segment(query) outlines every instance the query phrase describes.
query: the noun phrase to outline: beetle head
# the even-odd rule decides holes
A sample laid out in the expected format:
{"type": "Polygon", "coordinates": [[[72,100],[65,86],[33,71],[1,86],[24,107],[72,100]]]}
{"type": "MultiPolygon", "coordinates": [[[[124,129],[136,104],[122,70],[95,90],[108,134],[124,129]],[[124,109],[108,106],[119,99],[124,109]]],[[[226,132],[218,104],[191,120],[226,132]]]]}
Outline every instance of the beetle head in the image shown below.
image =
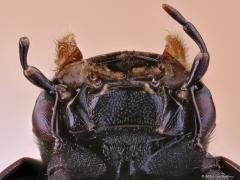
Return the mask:
{"type": "MultiPolygon", "coordinates": [[[[164,102],[165,101],[164,96],[166,89],[170,89],[177,91],[182,85],[186,78],[188,72],[184,66],[169,53],[170,51],[174,52],[173,47],[169,45],[174,43],[168,43],[166,49],[162,55],[154,53],[141,52],[135,51],[128,51],[116,52],[85,59],[81,59],[77,61],[69,63],[63,63],[64,64],[55,75],[58,83],[67,85],[73,92],[77,89],[81,89],[83,85],[87,85],[86,102],[87,106],[86,108],[89,113],[89,118],[91,119],[100,127],[119,125],[146,125],[155,126],[159,125],[159,117],[162,115],[164,102]]],[[[177,40],[174,40],[175,45],[177,40]]]]}

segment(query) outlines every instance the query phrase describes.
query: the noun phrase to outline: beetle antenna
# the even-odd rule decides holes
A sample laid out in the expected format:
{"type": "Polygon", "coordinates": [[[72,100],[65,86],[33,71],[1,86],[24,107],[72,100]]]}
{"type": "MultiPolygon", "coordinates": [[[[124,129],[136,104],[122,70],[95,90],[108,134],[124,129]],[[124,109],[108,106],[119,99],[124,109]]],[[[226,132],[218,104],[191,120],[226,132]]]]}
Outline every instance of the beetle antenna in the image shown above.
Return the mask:
{"type": "Polygon", "coordinates": [[[19,53],[21,65],[24,70],[25,70],[29,67],[27,63],[27,57],[29,46],[30,43],[28,38],[26,37],[21,37],[19,41],[19,53]]]}
{"type": "Polygon", "coordinates": [[[46,76],[41,73],[41,71],[34,67],[27,64],[27,56],[30,42],[28,38],[26,37],[21,37],[19,41],[19,54],[21,65],[23,69],[24,75],[27,79],[35,85],[50,92],[56,92],[55,87],[51,81],[46,78],[46,76]]]}
{"type": "Polygon", "coordinates": [[[165,11],[174,19],[183,26],[184,31],[194,40],[199,47],[201,51],[201,52],[205,53],[207,52],[207,48],[203,39],[198,31],[193,24],[185,19],[181,13],[171,6],[167,4],[163,4],[162,6],[165,11]]]}
{"type": "Polygon", "coordinates": [[[180,12],[171,6],[167,4],[163,4],[162,6],[165,11],[174,19],[183,26],[183,30],[194,40],[200,49],[200,53],[195,57],[192,67],[186,81],[185,82],[183,86],[183,88],[187,88],[197,83],[203,76],[207,70],[209,63],[209,55],[205,44],[200,34],[193,24],[185,19],[180,12]]]}

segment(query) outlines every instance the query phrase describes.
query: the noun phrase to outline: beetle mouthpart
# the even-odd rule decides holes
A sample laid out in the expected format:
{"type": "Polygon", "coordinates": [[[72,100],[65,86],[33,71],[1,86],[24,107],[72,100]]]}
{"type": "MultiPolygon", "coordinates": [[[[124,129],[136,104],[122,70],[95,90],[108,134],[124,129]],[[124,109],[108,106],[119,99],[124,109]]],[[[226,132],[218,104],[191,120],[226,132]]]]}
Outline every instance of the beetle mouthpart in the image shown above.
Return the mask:
{"type": "Polygon", "coordinates": [[[151,80],[147,81],[141,80],[127,80],[112,82],[107,82],[102,86],[100,87],[103,87],[101,91],[99,94],[102,95],[109,91],[109,90],[120,89],[127,89],[142,90],[147,92],[151,94],[153,94],[155,93],[154,88],[158,88],[160,86],[160,82],[154,79],[152,84],[151,80]]]}
{"type": "Polygon", "coordinates": [[[151,79],[147,80],[137,79],[126,79],[128,80],[119,81],[115,82],[107,83],[110,87],[111,88],[134,88],[145,89],[146,86],[150,87],[149,86],[150,81],[151,83],[151,79]]]}

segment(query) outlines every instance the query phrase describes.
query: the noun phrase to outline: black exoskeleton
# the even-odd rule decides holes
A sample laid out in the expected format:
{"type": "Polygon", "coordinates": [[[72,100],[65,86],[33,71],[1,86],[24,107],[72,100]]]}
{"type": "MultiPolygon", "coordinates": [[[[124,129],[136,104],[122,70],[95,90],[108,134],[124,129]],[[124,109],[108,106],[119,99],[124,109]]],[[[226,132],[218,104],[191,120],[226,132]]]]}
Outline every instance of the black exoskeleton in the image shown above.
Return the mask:
{"type": "Polygon", "coordinates": [[[226,158],[220,157],[214,157],[207,152],[208,140],[215,126],[215,109],[210,92],[201,79],[207,70],[209,63],[209,54],[201,36],[194,26],[188,21],[175,9],[169,5],[163,4],[164,10],[179,23],[183,26],[184,31],[195,41],[201,51],[195,58],[190,69],[186,63],[185,49],[181,40],[176,35],[168,35],[166,47],[162,54],[134,51],[115,52],[84,59],[76,44],[73,34],[65,35],[57,44],[58,53],[56,74],[52,80],[48,80],[38,69],[27,64],[27,55],[30,41],[25,37],[21,38],[19,42],[20,61],[26,78],[33,83],[44,90],[38,97],[33,113],[33,131],[38,140],[42,161],[25,158],[21,159],[10,166],[0,174],[0,179],[33,179],[66,180],[74,179],[87,180],[135,180],[208,179],[240,179],[240,167],[226,158]]]}

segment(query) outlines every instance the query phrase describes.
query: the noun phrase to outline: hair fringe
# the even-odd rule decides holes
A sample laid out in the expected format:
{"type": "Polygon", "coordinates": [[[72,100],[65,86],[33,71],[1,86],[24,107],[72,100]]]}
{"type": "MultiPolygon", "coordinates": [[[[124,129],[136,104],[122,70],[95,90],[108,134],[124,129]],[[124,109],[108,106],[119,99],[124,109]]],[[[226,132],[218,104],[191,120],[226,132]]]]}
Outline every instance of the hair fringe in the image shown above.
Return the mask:
{"type": "Polygon", "coordinates": [[[184,40],[177,34],[169,33],[165,38],[166,42],[165,51],[181,63],[187,70],[189,69],[189,65],[187,61],[187,49],[185,45],[184,40]]]}
{"type": "Polygon", "coordinates": [[[56,53],[57,59],[56,57],[55,63],[57,66],[57,68],[58,70],[62,68],[64,65],[74,61],[81,60],[82,58],[82,54],[78,47],[75,39],[75,35],[72,33],[66,33],[63,37],[57,40],[56,45],[56,53]]]}

